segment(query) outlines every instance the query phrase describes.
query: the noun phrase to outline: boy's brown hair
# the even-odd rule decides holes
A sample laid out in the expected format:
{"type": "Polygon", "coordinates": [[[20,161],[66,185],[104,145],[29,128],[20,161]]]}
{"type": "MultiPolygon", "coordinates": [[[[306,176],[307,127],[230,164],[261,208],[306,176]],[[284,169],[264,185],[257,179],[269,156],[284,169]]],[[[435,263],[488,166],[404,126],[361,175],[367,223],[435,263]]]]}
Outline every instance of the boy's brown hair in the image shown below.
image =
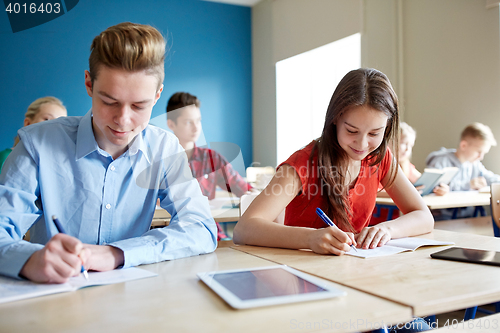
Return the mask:
{"type": "Polygon", "coordinates": [[[496,146],[497,143],[491,130],[488,126],[481,123],[476,122],[469,125],[462,131],[461,136],[461,140],[465,140],[469,138],[480,139],[488,143],[492,146],[496,146]]]}
{"type": "Polygon", "coordinates": [[[95,37],[91,45],[91,53],[89,59],[89,71],[92,84],[99,74],[100,66],[104,65],[110,68],[121,69],[132,72],[145,71],[149,75],[155,76],[158,80],[158,90],[161,86],[164,78],[164,63],[166,42],[160,32],[152,26],[127,22],[110,27],[95,37]]]}
{"type": "Polygon", "coordinates": [[[175,92],[170,98],[166,106],[167,118],[175,122],[176,122],[178,117],[180,116],[181,112],[170,112],[182,108],[187,106],[194,105],[199,109],[201,104],[197,97],[186,92],[175,92]]]}

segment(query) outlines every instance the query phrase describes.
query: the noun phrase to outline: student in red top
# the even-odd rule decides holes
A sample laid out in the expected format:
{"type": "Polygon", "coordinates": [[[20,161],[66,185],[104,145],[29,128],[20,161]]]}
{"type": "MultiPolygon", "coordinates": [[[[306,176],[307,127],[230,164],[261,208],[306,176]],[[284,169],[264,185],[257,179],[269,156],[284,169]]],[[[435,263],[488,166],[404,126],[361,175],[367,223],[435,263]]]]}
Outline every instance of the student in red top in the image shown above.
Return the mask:
{"type": "Polygon", "coordinates": [[[310,249],[317,253],[341,255],[350,250],[351,244],[363,249],[381,246],[391,239],[422,234],[432,231],[434,222],[431,214],[417,191],[398,166],[399,117],[397,97],[387,77],[375,69],[359,69],[350,72],[341,80],[330,101],[321,137],[295,153],[279,166],[275,176],[267,187],[253,202],[245,212],[234,229],[234,243],[296,249],[310,249]],[[368,226],[380,182],[404,215],[394,220],[384,222],[372,227],[368,226]],[[321,208],[337,226],[327,227],[315,213],[317,207],[321,208]],[[284,225],[271,222],[286,208],[284,225]],[[388,149],[391,142],[395,144],[391,148],[395,155],[388,149]]]}
{"type": "MultiPolygon", "coordinates": [[[[177,137],[181,146],[185,149],[193,176],[198,179],[203,195],[207,196],[209,200],[214,199],[217,186],[240,197],[252,188],[239,174],[224,157],[215,151],[209,148],[197,147],[195,143],[198,139],[201,133],[202,127],[201,122],[200,103],[199,99],[195,96],[185,92],[177,92],[170,97],[166,107],[167,115],[167,124],[177,137]]],[[[217,222],[219,240],[227,237],[217,222]]]]}

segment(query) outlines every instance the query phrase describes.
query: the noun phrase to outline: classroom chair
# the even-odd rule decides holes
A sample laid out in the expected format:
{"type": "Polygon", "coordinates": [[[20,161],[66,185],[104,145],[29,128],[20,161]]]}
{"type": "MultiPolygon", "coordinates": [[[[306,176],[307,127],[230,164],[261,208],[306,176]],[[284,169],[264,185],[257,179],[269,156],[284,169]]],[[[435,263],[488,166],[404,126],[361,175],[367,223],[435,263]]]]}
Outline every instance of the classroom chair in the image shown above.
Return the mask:
{"type": "MultiPolygon", "coordinates": [[[[490,202],[492,222],[494,231],[494,237],[500,237],[500,183],[494,183],[490,185],[491,198],[491,202],[490,202]]],[[[466,309],[464,320],[474,319],[477,311],[483,312],[488,314],[492,314],[493,312],[484,309],[480,309],[479,310],[477,306],[466,309]]],[[[495,311],[496,313],[500,312],[500,301],[495,304],[495,311]]]]}

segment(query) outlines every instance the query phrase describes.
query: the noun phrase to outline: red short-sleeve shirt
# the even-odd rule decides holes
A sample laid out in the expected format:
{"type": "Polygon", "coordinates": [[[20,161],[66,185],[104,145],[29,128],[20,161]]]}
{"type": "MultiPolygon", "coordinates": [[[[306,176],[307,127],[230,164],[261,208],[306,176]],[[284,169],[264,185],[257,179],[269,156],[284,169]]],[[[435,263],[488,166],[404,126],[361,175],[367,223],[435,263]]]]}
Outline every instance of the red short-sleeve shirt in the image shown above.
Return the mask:
{"type": "MultiPolygon", "coordinates": [[[[327,202],[326,196],[322,195],[322,190],[319,179],[319,172],[317,166],[317,154],[316,152],[311,164],[309,158],[313,148],[315,140],[305,147],[291,155],[288,159],[279,165],[278,168],[285,164],[292,166],[296,171],[300,178],[302,185],[302,190],[289,204],[286,208],[285,215],[285,225],[316,228],[322,228],[326,227],[325,223],[317,216],[316,211],[317,206],[326,212],[327,202]]],[[[352,217],[351,224],[356,232],[360,232],[369,223],[374,207],[379,184],[389,171],[392,161],[392,155],[388,149],[381,163],[370,168],[368,158],[366,158],[362,161],[360,171],[354,187],[349,190],[349,202],[352,213],[352,217]]],[[[331,191],[334,195],[335,191],[331,191]]]]}

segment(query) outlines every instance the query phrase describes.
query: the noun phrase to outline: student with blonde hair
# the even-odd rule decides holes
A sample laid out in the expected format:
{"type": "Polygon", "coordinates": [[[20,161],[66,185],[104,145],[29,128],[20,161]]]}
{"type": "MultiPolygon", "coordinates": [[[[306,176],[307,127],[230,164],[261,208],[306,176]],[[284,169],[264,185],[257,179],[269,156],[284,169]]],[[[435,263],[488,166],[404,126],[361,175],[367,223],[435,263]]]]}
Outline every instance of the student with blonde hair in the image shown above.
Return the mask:
{"type": "MultiPolygon", "coordinates": [[[[400,134],[399,157],[399,164],[403,172],[407,177],[411,183],[415,183],[419,178],[421,174],[415,167],[411,162],[411,158],[413,147],[415,143],[416,137],[416,133],[415,129],[403,121],[400,125],[400,134]]],[[[444,195],[449,192],[449,186],[446,184],[440,184],[434,188],[432,192],[439,196],[444,195]]],[[[419,187],[418,189],[424,189],[419,187]]]]}
{"type": "Polygon", "coordinates": [[[438,151],[432,153],[427,157],[426,162],[427,167],[442,169],[446,167],[458,167],[459,171],[456,176],[452,179],[449,185],[451,191],[459,191],[476,190],[489,185],[494,182],[500,182],[500,176],[491,171],[487,170],[481,162],[492,146],[498,145],[491,130],[488,126],[477,122],[469,125],[462,131],[459,144],[457,149],[450,149],[442,148],[438,151]]]}
{"type": "MultiPolygon", "coordinates": [[[[498,145],[491,130],[488,126],[481,123],[476,122],[469,125],[462,131],[457,149],[449,149],[443,148],[428,155],[426,162],[427,167],[440,169],[448,167],[455,167],[459,168],[458,173],[454,176],[449,185],[450,191],[461,191],[478,190],[495,182],[500,182],[500,176],[489,170],[487,170],[481,162],[492,146],[498,145]]],[[[453,210],[447,209],[433,211],[436,220],[446,220],[453,218],[453,210]]],[[[473,207],[461,208],[455,213],[457,218],[463,218],[472,217],[474,212],[473,207]]]]}
{"type": "Polygon", "coordinates": [[[150,26],[126,22],[110,27],[93,39],[89,61],[89,70],[85,70],[85,88],[92,101],[92,108],[84,117],[65,117],[19,130],[20,142],[12,152],[0,177],[0,274],[45,283],[62,283],[80,272],[82,265],[88,270],[103,271],[212,252],[216,247],[216,226],[210,212],[207,198],[202,195],[197,182],[191,174],[185,153],[173,134],[148,124],[152,111],[163,90],[165,47],[165,40],[159,31],[150,26]],[[157,199],[172,216],[169,226],[150,230],[157,199]],[[52,217],[56,215],[67,234],[58,233],[52,217]],[[32,244],[21,239],[29,228],[32,244]]]}
{"type": "MultiPolygon", "coordinates": [[[[50,96],[46,96],[48,97],[43,97],[36,100],[30,104],[25,115],[24,126],[26,126],[44,121],[55,119],[61,117],[67,116],[67,112],[66,108],[63,104],[58,98],[50,96]]],[[[0,152],[0,172],[3,165],[8,156],[12,151],[13,148],[8,148],[0,152]]],[[[20,139],[17,135],[14,141],[14,148],[18,143],[20,139]]]]}

